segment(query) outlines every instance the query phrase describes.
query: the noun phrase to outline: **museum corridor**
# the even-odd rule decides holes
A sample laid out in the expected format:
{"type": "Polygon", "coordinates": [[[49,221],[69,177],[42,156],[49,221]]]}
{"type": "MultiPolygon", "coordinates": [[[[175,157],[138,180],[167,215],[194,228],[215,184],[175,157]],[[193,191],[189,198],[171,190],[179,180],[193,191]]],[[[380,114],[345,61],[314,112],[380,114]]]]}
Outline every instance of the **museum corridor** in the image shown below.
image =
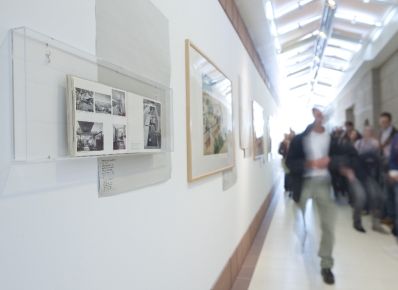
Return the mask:
{"type": "Polygon", "coordinates": [[[4,0],[0,0],[0,290],[397,290],[398,264],[398,0],[4,0]]]}

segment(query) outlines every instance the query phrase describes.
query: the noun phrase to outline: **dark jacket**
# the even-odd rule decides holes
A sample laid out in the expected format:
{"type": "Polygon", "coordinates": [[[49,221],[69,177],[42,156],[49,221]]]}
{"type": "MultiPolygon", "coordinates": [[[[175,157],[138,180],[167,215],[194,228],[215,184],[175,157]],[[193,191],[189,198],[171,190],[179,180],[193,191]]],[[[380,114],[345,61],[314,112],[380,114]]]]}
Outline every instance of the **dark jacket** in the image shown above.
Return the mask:
{"type": "Polygon", "coordinates": [[[394,137],[398,132],[398,130],[393,126],[390,134],[387,139],[386,139],[384,143],[381,141],[382,133],[382,131],[379,135],[379,138],[381,153],[383,156],[383,150],[385,147],[390,145],[394,137]]]}
{"type": "Polygon", "coordinates": [[[288,144],[285,142],[281,142],[278,149],[278,152],[281,156],[282,154],[283,159],[286,159],[287,154],[288,150],[288,144]]]}
{"type": "Polygon", "coordinates": [[[398,170],[398,134],[397,134],[392,138],[391,145],[390,154],[389,165],[389,169],[392,170],[398,170]]]}
{"type": "MultiPolygon", "coordinates": [[[[306,171],[305,163],[307,162],[306,154],[304,148],[304,139],[311,131],[313,127],[311,124],[304,132],[294,137],[290,145],[288,153],[286,159],[286,164],[290,171],[291,181],[291,185],[293,193],[292,197],[294,201],[299,202],[301,195],[304,179],[304,175],[306,171]]],[[[329,147],[329,156],[331,159],[329,166],[329,170],[337,170],[341,163],[344,162],[344,159],[340,157],[339,150],[338,140],[335,138],[331,138],[331,143],[329,147]]]]}

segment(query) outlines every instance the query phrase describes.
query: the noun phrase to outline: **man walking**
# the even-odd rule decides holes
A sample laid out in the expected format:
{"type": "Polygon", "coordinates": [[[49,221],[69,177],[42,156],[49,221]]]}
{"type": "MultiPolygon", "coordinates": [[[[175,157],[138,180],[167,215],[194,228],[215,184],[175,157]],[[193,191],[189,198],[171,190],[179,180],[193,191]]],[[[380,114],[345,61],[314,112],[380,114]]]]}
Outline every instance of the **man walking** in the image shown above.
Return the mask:
{"type": "Polygon", "coordinates": [[[312,112],[315,120],[304,132],[298,135],[293,139],[286,159],[286,163],[291,173],[291,181],[293,193],[293,198],[304,213],[308,199],[312,198],[317,207],[320,218],[322,234],[320,246],[318,254],[321,259],[321,272],[324,282],[328,284],[334,284],[335,279],[331,270],[334,263],[332,253],[334,242],[335,206],[331,191],[331,176],[329,170],[332,161],[332,157],[337,145],[326,131],[323,125],[324,121],[324,116],[321,108],[313,108],[312,112]]]}

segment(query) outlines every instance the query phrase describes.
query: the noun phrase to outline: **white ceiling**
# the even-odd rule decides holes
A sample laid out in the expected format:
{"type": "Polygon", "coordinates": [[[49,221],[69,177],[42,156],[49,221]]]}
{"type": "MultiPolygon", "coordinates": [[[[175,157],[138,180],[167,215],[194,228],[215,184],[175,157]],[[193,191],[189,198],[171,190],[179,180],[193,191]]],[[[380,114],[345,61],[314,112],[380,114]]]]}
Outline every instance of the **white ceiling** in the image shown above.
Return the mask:
{"type": "Polygon", "coordinates": [[[312,95],[317,98],[323,98],[331,100],[357,68],[364,57],[366,50],[369,46],[378,42],[388,25],[398,18],[397,10],[398,0],[262,0],[235,0],[272,82],[276,83],[280,94],[298,98],[304,96],[312,95]],[[278,86],[281,82],[284,86],[278,86]]]}

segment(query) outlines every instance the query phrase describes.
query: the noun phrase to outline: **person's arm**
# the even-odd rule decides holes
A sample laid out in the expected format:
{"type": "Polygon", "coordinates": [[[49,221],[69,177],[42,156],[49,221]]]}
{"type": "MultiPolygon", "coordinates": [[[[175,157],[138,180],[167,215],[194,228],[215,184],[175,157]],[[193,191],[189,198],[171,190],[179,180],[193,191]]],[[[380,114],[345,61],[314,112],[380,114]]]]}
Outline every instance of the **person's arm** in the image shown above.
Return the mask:
{"type": "Polygon", "coordinates": [[[398,133],[392,140],[391,144],[389,162],[389,168],[393,170],[398,170],[398,133]]]}
{"type": "Polygon", "coordinates": [[[303,174],[305,170],[306,166],[306,161],[304,155],[302,151],[303,150],[301,142],[302,142],[302,139],[298,137],[294,137],[292,141],[286,157],[286,164],[289,169],[291,174],[303,174]]]}
{"type": "Polygon", "coordinates": [[[286,147],[284,142],[281,142],[278,149],[278,153],[284,157],[285,157],[286,151],[286,147]]]}

